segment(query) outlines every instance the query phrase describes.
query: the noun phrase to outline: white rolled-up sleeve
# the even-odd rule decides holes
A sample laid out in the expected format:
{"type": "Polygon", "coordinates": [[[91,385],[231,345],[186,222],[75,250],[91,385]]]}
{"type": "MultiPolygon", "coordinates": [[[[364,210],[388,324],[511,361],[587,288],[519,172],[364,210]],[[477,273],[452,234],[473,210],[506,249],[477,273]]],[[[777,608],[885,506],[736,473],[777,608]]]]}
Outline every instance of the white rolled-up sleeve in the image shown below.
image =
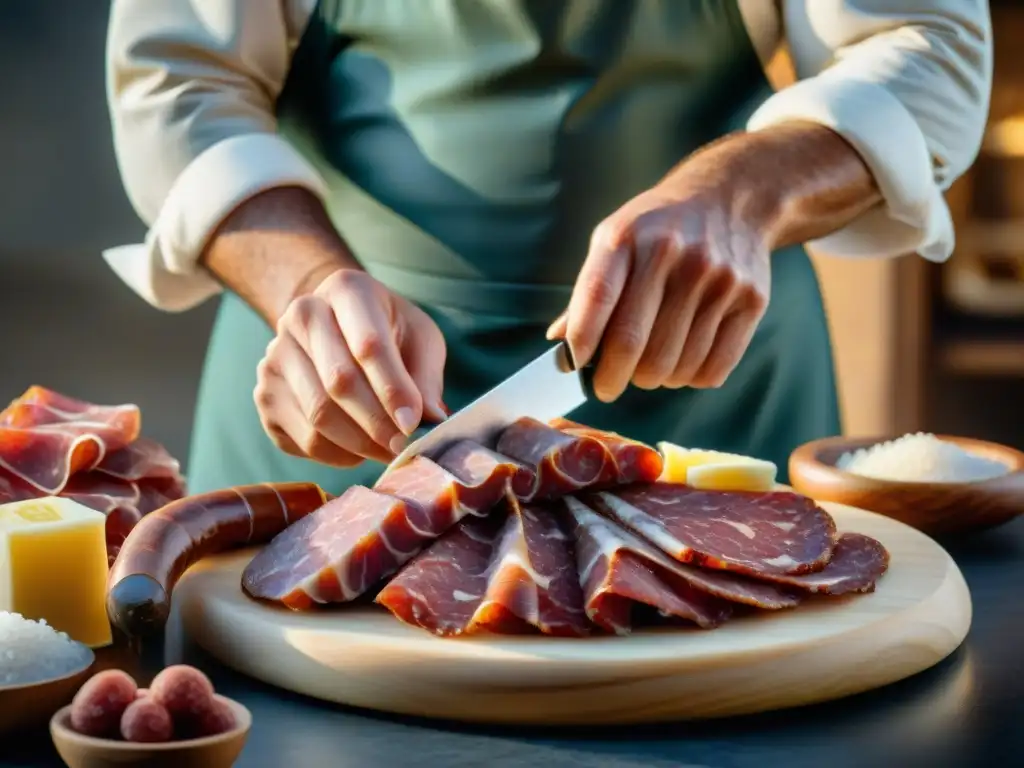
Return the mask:
{"type": "Polygon", "coordinates": [[[780,20],[799,81],[771,96],[750,119],[748,129],[759,130],[786,121],[803,120],[821,123],[841,134],[860,154],[876,179],[884,202],[844,228],[811,244],[824,252],[839,256],[893,256],[916,252],[930,261],[943,262],[953,253],[954,241],[953,223],[942,193],[973,163],[981,143],[989,105],[992,75],[991,20],[987,0],[780,0],[780,20]]]}
{"type": "Polygon", "coordinates": [[[242,202],[269,188],[298,185],[323,196],[323,181],[305,159],[276,132],[275,102],[285,82],[294,48],[309,17],[311,2],[301,0],[113,0],[107,39],[107,92],[117,160],[128,198],[149,229],[144,243],[113,247],[103,254],[108,264],[131,288],[152,305],[168,311],[181,311],[195,306],[222,290],[218,282],[198,263],[207,242],[220,223],[242,202]]]}

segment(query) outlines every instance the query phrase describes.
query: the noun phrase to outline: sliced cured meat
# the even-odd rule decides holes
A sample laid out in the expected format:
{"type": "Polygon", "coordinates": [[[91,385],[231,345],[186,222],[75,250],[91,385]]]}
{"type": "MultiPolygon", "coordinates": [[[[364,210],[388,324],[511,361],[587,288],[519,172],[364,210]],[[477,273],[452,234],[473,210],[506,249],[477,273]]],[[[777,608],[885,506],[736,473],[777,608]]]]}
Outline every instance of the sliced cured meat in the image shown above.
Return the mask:
{"type": "Polygon", "coordinates": [[[582,636],[589,632],[569,534],[558,516],[538,507],[520,507],[511,496],[503,510],[482,518],[467,518],[409,563],[380,592],[375,601],[389,609],[398,619],[445,637],[489,631],[508,635],[539,631],[549,635],[582,636]]]}
{"type": "Polygon", "coordinates": [[[870,537],[855,533],[843,533],[837,540],[830,561],[826,567],[818,572],[795,576],[774,575],[769,577],[773,582],[806,592],[836,596],[846,594],[872,592],[878,580],[888,570],[890,555],[880,542],[870,537]]]}
{"type": "Polygon", "coordinates": [[[422,456],[388,474],[373,490],[355,486],[283,532],[253,559],[243,574],[243,586],[252,597],[279,602],[298,611],[320,604],[351,601],[385,577],[395,572],[425,546],[467,515],[484,515],[501,500],[520,467],[473,443],[452,446],[436,463],[422,456]],[[446,464],[463,475],[464,481],[440,465],[446,464]]]}
{"type": "MultiPolygon", "coordinates": [[[[439,465],[456,478],[466,488],[479,488],[486,489],[485,499],[491,498],[495,487],[489,484],[494,475],[509,476],[512,491],[519,495],[528,494],[533,487],[535,476],[531,469],[472,441],[463,440],[449,447],[439,459],[439,465]]],[[[405,481],[400,477],[395,483],[390,476],[378,484],[378,489],[386,484],[390,489],[400,485],[405,481]]],[[[484,511],[483,507],[479,507],[477,513],[484,511]]]]}
{"type": "Polygon", "coordinates": [[[153,440],[140,436],[135,441],[119,450],[107,454],[101,462],[96,466],[96,470],[116,478],[131,481],[146,479],[167,478],[183,483],[179,462],[160,444],[153,440]]]}
{"type": "Polygon", "coordinates": [[[578,499],[569,496],[564,502],[573,525],[579,575],[584,591],[587,616],[598,626],[621,635],[628,634],[632,626],[631,615],[636,602],[648,605],[661,613],[690,621],[705,629],[717,626],[733,614],[732,602],[773,610],[791,608],[800,603],[799,598],[782,587],[723,571],[707,570],[678,563],[648,543],[595,512],[578,499]]]}
{"type": "Polygon", "coordinates": [[[590,437],[600,442],[608,452],[605,465],[600,476],[594,486],[626,485],[638,482],[654,482],[661,476],[663,469],[663,457],[655,448],[617,434],[588,427],[563,418],[556,418],[549,423],[551,427],[571,436],[590,437]]]}
{"type": "Polygon", "coordinates": [[[527,501],[557,498],[594,485],[602,476],[609,453],[604,445],[593,437],[567,434],[532,418],[521,418],[505,429],[498,441],[497,451],[528,467],[535,475],[533,486],[528,493],[518,493],[520,500],[527,501]]]}
{"type": "Polygon", "coordinates": [[[0,414],[0,467],[46,494],[58,495],[73,474],[96,467],[108,453],[124,448],[138,438],[141,422],[140,410],[134,405],[101,406],[74,399],[34,385],[0,414]]]}
{"type": "Polygon", "coordinates": [[[768,493],[696,490],[682,485],[656,483],[594,493],[584,498],[589,505],[635,532],[680,562],[760,576],[773,574],[796,575],[822,570],[831,557],[836,529],[831,516],[809,499],[794,493],[778,492],[768,493]]]}
{"type": "Polygon", "coordinates": [[[418,506],[359,486],[353,486],[341,495],[282,531],[249,562],[242,575],[242,587],[251,597],[278,603],[293,610],[308,610],[316,605],[353,600],[371,587],[377,580],[393,572],[419,550],[423,540],[417,524],[429,525],[418,506]]]}

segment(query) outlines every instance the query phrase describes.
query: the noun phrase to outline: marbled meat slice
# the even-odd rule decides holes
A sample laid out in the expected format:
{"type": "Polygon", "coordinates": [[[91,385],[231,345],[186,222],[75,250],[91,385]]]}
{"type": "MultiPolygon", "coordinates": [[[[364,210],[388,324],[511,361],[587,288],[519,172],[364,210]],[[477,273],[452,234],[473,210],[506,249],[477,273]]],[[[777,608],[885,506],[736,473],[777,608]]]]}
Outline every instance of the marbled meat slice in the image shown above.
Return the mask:
{"type": "Polygon", "coordinates": [[[631,529],[678,561],[708,568],[734,571],[758,577],[772,574],[795,575],[821,571],[831,558],[836,532],[834,520],[810,499],[794,493],[774,492],[703,491],[676,484],[654,483],[589,494],[584,500],[595,509],[631,529]]]}
{"type": "Polygon", "coordinates": [[[512,497],[505,506],[485,518],[467,518],[412,561],[382,589],[375,600],[402,621],[446,637],[488,631],[505,635],[537,631],[556,636],[582,636],[589,632],[570,536],[560,517],[543,508],[518,505],[512,497]]]}
{"type": "Polygon", "coordinates": [[[101,406],[71,398],[41,387],[33,386],[0,413],[0,467],[45,494],[59,495],[70,477],[78,472],[95,468],[108,454],[128,446],[139,436],[142,418],[136,405],[101,406]]]}
{"type": "MultiPolygon", "coordinates": [[[[534,484],[535,474],[531,469],[472,441],[462,440],[449,447],[439,459],[439,464],[468,488],[487,487],[488,499],[493,495],[493,489],[487,485],[493,475],[497,473],[509,476],[512,490],[517,496],[529,493],[534,484]]],[[[480,506],[481,513],[488,510],[480,506]]],[[[388,486],[394,486],[389,481],[388,486]]]]}
{"type": "MultiPolygon", "coordinates": [[[[357,485],[278,535],[250,563],[243,574],[243,586],[252,597],[279,602],[295,610],[309,609],[315,604],[346,602],[358,597],[384,577],[395,572],[423,548],[466,515],[485,515],[504,495],[518,466],[511,462],[492,462],[488,475],[477,470],[483,465],[458,452],[453,467],[465,472],[467,484],[427,457],[418,457],[388,475],[373,491],[357,485]]],[[[447,452],[439,461],[446,463],[447,452]]]]}
{"type": "Polygon", "coordinates": [[[591,509],[577,498],[567,497],[564,501],[573,525],[578,568],[584,592],[587,615],[596,624],[616,634],[628,634],[631,628],[631,616],[634,603],[643,603],[663,613],[690,621],[705,629],[716,626],[732,616],[734,602],[772,610],[790,608],[799,604],[800,598],[781,587],[723,571],[711,571],[678,563],[651,545],[591,509]]]}
{"type": "Polygon", "coordinates": [[[361,486],[352,486],[344,493],[282,531],[249,562],[242,575],[242,587],[251,597],[278,603],[293,610],[309,610],[313,605],[353,600],[367,590],[380,578],[394,571],[418,551],[425,537],[419,534],[417,523],[426,524],[420,508],[399,499],[378,493],[361,486]]]}
{"type": "Polygon", "coordinates": [[[795,576],[773,575],[766,577],[775,583],[806,592],[833,596],[874,591],[877,581],[888,571],[890,555],[882,544],[873,538],[858,533],[844,533],[839,536],[828,564],[822,571],[795,576]]]}
{"type": "Polygon", "coordinates": [[[557,498],[594,485],[602,477],[608,457],[608,451],[602,443],[592,437],[567,434],[531,418],[521,418],[505,429],[499,438],[496,451],[530,468],[536,476],[530,492],[517,494],[521,500],[528,501],[557,498]]]}
{"type": "Polygon", "coordinates": [[[604,469],[594,485],[602,487],[631,484],[637,482],[654,482],[662,475],[664,461],[659,451],[650,446],[615,433],[592,428],[560,417],[550,421],[550,426],[568,435],[593,438],[601,443],[608,452],[604,469]]]}

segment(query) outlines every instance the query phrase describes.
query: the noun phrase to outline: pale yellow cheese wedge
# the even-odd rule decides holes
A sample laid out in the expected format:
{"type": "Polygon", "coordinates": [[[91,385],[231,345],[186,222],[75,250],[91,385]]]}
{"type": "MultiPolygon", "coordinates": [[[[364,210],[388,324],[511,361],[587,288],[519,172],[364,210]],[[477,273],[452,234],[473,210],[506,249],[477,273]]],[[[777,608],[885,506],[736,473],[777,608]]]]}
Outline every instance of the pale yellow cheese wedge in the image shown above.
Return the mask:
{"type": "Polygon", "coordinates": [[[94,648],[112,643],[111,630],[105,608],[105,591],[108,568],[105,535],[105,515],[68,499],[57,497],[45,497],[0,506],[0,610],[18,613],[28,619],[43,620],[72,639],[94,648]]]}
{"type": "Polygon", "coordinates": [[[664,482],[681,483],[703,490],[725,490],[768,491],[773,489],[777,475],[777,466],[771,462],[741,455],[701,449],[687,449],[668,442],[661,442],[657,446],[664,459],[664,468],[660,480],[664,482]]]}

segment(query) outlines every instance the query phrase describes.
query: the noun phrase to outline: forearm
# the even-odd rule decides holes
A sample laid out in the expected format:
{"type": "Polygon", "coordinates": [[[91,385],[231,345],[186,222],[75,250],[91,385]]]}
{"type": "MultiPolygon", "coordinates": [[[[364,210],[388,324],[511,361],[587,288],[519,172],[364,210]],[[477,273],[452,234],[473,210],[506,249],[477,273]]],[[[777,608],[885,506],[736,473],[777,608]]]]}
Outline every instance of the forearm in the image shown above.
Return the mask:
{"type": "Polygon", "coordinates": [[[854,148],[838,134],[815,123],[791,122],[755,132],[734,134],[708,147],[683,164],[694,164],[707,183],[719,184],[733,193],[727,203],[739,220],[748,222],[762,232],[772,248],[818,239],[842,228],[882,201],[882,196],[868,167],[854,148]]]}
{"type": "Polygon", "coordinates": [[[273,327],[293,298],[312,292],[329,274],[343,268],[361,268],[334,228],[321,203],[311,192],[296,186],[269,190],[248,200],[225,219],[210,240],[201,257],[201,263],[225,286],[237,294],[273,327]]]}

